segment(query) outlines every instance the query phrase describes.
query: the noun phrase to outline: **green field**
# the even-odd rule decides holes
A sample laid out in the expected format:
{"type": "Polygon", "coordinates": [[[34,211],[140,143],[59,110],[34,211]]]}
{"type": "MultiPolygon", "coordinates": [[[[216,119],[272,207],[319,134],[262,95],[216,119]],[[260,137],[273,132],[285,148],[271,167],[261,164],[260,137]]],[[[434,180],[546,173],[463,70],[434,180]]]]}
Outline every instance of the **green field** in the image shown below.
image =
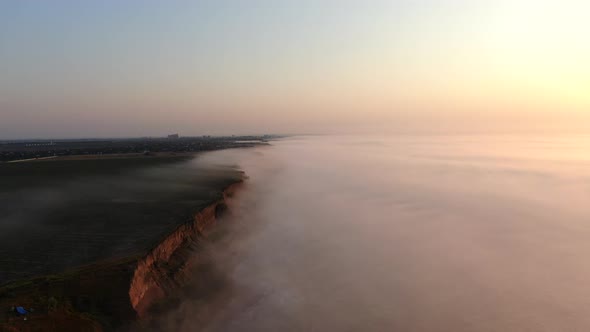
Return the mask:
{"type": "Polygon", "coordinates": [[[33,276],[59,272],[69,268],[115,257],[124,257],[143,253],[180,224],[190,220],[196,211],[221,197],[221,192],[226,186],[239,180],[243,174],[233,166],[209,166],[187,157],[136,157],[84,160],[61,160],[0,164],[0,212],[0,284],[33,276]]]}

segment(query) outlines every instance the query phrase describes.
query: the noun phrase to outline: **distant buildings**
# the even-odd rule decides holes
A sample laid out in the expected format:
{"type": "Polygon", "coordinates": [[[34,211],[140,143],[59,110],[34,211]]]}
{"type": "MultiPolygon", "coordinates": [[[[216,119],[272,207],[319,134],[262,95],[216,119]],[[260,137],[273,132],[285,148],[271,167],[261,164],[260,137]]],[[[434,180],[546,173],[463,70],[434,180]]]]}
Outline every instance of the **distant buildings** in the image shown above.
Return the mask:
{"type": "Polygon", "coordinates": [[[152,155],[161,152],[198,152],[249,146],[262,143],[266,140],[261,136],[212,137],[208,135],[196,137],[184,136],[174,134],[156,138],[134,138],[97,140],[93,139],[81,139],[50,141],[33,140],[19,141],[10,141],[6,144],[0,144],[0,163],[16,160],[22,160],[64,156],[85,155],[110,155],[131,153],[152,155]]]}

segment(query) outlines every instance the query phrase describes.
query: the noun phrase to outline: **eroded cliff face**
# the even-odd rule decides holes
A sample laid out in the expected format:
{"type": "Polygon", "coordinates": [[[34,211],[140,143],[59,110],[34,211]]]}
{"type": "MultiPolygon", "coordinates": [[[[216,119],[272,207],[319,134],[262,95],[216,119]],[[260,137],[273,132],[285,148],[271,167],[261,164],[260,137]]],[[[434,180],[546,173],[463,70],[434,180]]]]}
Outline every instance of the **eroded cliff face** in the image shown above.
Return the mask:
{"type": "Polygon", "coordinates": [[[129,292],[130,303],[140,319],[146,316],[150,307],[156,302],[163,299],[175,289],[182,285],[186,277],[187,266],[192,247],[204,238],[207,232],[228,209],[231,205],[233,196],[238,188],[242,186],[243,180],[226,188],[223,193],[223,197],[196,214],[192,222],[181,225],[161,242],[144,257],[138,261],[137,265],[132,277],[129,292]]]}

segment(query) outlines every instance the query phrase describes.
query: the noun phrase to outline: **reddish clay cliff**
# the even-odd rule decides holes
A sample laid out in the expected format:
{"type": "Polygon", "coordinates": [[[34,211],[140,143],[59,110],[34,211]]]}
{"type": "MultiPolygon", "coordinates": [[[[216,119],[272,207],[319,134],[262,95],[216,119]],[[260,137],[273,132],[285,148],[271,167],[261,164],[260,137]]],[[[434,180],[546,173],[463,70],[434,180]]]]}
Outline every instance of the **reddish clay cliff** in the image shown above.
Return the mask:
{"type": "Polygon", "coordinates": [[[213,203],[196,214],[192,222],[180,226],[163,240],[144,257],[138,261],[137,266],[133,274],[129,291],[131,305],[137,313],[139,318],[144,317],[152,304],[157,301],[166,297],[169,292],[182,285],[187,267],[186,253],[191,245],[198,242],[206,233],[208,229],[214,225],[218,219],[227,209],[233,195],[242,182],[238,182],[226,188],[221,199],[213,203]]]}

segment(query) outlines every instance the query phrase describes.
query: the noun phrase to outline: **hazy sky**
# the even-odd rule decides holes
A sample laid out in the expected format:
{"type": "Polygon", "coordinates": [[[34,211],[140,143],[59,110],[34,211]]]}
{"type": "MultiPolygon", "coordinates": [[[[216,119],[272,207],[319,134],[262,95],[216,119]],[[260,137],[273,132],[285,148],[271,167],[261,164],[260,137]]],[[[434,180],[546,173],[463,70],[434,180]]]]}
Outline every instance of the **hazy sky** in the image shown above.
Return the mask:
{"type": "Polygon", "coordinates": [[[441,132],[535,130],[588,130],[590,125],[590,3],[586,1],[491,0],[487,1],[310,1],[154,1],[0,0],[0,138],[157,135],[177,131],[183,134],[365,132],[441,132]]]}

